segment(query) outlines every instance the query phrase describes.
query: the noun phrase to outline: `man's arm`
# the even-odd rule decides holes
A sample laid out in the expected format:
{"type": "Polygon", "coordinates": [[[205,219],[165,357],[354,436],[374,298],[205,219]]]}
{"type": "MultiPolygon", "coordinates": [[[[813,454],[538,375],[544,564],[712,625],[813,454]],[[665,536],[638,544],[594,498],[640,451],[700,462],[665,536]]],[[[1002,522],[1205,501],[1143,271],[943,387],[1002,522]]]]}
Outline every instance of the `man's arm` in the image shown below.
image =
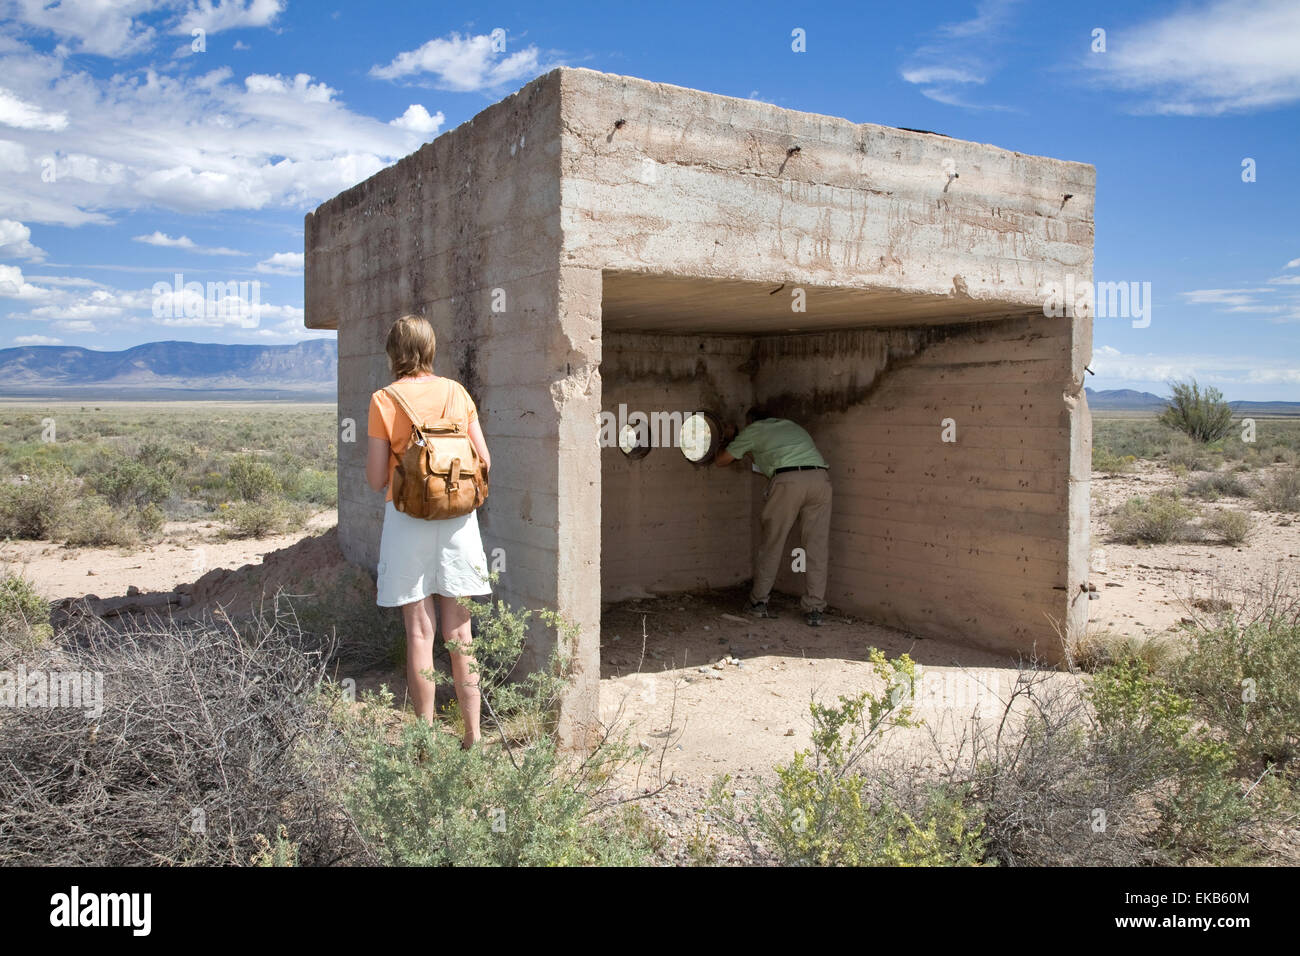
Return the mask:
{"type": "Polygon", "coordinates": [[[735,442],[738,437],[736,425],[728,425],[724,430],[720,440],[722,446],[715,457],[714,465],[718,467],[726,467],[740,459],[726,449],[735,442]]]}

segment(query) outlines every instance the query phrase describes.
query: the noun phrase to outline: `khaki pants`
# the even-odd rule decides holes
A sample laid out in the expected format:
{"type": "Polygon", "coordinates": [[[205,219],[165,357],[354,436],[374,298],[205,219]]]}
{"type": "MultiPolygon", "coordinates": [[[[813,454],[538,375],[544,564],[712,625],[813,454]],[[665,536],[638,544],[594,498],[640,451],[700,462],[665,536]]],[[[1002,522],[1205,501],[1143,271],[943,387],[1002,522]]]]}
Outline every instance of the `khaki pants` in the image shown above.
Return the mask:
{"type": "Polygon", "coordinates": [[[788,560],[783,545],[797,517],[801,520],[802,545],[806,553],[805,593],[800,603],[804,611],[824,610],[828,567],[828,550],[832,497],[832,486],[826,469],[784,472],[776,475],[769,481],[761,519],[761,537],[755,560],[751,601],[762,602],[767,600],[783,560],[788,560]]]}

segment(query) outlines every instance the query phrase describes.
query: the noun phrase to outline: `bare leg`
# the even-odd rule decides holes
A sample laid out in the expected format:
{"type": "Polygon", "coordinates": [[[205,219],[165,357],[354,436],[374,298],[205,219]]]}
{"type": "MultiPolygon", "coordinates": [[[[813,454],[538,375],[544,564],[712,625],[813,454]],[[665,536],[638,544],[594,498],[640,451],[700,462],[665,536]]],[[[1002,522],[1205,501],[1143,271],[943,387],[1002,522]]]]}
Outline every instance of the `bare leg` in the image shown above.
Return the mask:
{"type": "Polygon", "coordinates": [[[403,606],[402,611],[407,637],[407,671],[408,689],[416,716],[432,724],[435,712],[435,686],[433,682],[425,678],[421,672],[433,670],[433,645],[436,629],[432,596],[403,606]]]}
{"type": "Polygon", "coordinates": [[[471,639],[470,612],[468,608],[460,604],[456,598],[438,595],[439,609],[442,620],[443,638],[450,654],[453,676],[459,708],[464,721],[465,731],[462,741],[465,746],[471,746],[479,740],[481,696],[479,689],[479,676],[472,671],[474,660],[471,655],[457,649],[467,647],[471,639]]]}

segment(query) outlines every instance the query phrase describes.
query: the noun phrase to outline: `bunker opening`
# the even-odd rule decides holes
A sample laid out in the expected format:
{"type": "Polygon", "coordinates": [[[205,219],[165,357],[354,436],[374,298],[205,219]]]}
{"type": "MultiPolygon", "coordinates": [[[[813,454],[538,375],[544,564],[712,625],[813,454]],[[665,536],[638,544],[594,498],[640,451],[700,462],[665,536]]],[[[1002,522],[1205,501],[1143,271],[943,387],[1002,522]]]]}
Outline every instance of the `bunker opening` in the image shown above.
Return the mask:
{"type": "MultiPolygon", "coordinates": [[[[794,421],[808,431],[826,462],[833,489],[824,599],[831,608],[876,623],[935,637],[974,632],[977,643],[1007,649],[1030,646],[1051,632],[1041,609],[1059,602],[1063,587],[1066,482],[1059,464],[1063,448],[1062,355],[1068,357],[1069,324],[1022,305],[864,289],[791,287],[771,282],[605,271],[602,279],[601,434],[639,436],[636,442],[601,440],[601,596],[604,616],[642,598],[735,588],[739,614],[753,577],[767,481],[747,459],[721,468],[712,465],[748,412],[794,421]]],[[[799,627],[800,599],[806,592],[808,557],[798,519],[783,544],[772,600],[799,627]]]]}

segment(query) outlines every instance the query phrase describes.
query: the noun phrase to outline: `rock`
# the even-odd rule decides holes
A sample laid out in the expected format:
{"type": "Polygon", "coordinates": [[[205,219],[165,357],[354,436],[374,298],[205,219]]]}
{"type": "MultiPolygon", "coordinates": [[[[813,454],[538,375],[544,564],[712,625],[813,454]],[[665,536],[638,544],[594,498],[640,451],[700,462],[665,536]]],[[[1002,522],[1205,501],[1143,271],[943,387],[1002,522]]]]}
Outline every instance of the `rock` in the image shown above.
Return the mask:
{"type": "Polygon", "coordinates": [[[793,728],[789,728],[785,731],[784,736],[790,737],[795,735],[795,731],[793,728]]]}
{"type": "Polygon", "coordinates": [[[137,586],[132,585],[128,587],[126,594],[127,597],[133,597],[138,596],[141,592],[137,586]]]}

